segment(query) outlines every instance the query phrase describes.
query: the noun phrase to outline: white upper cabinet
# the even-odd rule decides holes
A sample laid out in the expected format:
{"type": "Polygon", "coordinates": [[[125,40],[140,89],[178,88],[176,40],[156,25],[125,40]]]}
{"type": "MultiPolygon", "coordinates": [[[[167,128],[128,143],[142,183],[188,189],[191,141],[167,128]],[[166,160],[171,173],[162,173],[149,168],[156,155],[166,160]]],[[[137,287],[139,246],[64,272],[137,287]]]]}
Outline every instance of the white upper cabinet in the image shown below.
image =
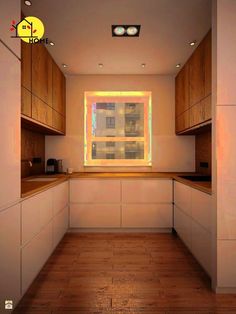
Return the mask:
{"type": "MultiPolygon", "coordinates": [[[[0,154],[1,176],[2,179],[0,185],[0,210],[5,207],[12,204],[20,199],[20,109],[21,105],[20,94],[20,84],[21,80],[20,75],[20,61],[0,42],[0,86],[0,97],[1,101],[0,108],[1,125],[0,140],[1,153],[0,154]]],[[[1,9],[2,3],[10,3],[16,1],[0,1],[0,16],[2,15],[1,9]]],[[[2,31],[3,26],[1,25],[0,30],[2,31]]],[[[0,21],[4,21],[1,16],[0,21]]]]}
{"type": "Polygon", "coordinates": [[[160,179],[149,179],[145,180],[139,179],[134,180],[122,180],[122,199],[123,203],[167,203],[172,202],[172,180],[160,179]]]}
{"type": "MultiPolygon", "coordinates": [[[[0,38],[19,58],[20,56],[20,43],[21,39],[17,38],[11,38],[11,36],[15,36],[15,29],[14,31],[10,31],[11,26],[13,19],[16,23],[20,22],[21,13],[21,1],[19,0],[14,0],[6,1],[2,0],[1,2],[0,0],[0,19],[1,23],[0,32],[0,38]]],[[[6,74],[3,70],[4,75],[6,74]]],[[[1,57],[3,56],[0,53],[1,57]]],[[[2,67],[1,70],[2,72],[2,67]]]]}

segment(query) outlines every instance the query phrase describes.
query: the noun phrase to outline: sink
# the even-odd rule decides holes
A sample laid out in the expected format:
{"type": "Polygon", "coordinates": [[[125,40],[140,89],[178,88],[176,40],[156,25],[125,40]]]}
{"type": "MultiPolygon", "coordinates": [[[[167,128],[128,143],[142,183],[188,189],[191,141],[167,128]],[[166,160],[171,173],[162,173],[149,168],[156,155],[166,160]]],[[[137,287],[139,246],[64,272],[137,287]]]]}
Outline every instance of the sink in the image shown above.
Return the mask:
{"type": "Polygon", "coordinates": [[[189,175],[185,175],[183,176],[178,176],[181,178],[186,179],[192,181],[200,181],[207,182],[211,182],[211,176],[203,176],[205,175],[200,176],[196,175],[197,176],[189,175]]]}
{"type": "Polygon", "coordinates": [[[34,182],[32,181],[37,182],[49,182],[57,180],[59,178],[54,177],[54,178],[43,177],[45,178],[41,177],[39,178],[34,178],[26,180],[28,182],[34,182]]]}

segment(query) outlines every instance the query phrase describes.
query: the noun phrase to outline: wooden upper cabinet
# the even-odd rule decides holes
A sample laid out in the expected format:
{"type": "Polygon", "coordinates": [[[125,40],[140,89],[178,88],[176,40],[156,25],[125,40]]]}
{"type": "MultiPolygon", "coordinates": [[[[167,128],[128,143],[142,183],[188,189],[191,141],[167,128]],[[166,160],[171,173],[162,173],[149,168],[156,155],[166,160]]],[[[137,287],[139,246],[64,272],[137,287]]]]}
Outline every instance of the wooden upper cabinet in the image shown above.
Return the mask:
{"type": "Polygon", "coordinates": [[[176,88],[175,89],[176,112],[176,116],[178,116],[188,109],[189,107],[189,90],[188,86],[189,78],[189,65],[187,62],[185,65],[178,74],[175,79],[176,88]]]}
{"type": "Polygon", "coordinates": [[[52,105],[53,109],[57,111],[59,113],[64,116],[65,114],[65,78],[63,74],[60,69],[54,61],[53,60],[52,71],[52,80],[53,84],[52,105]]]}
{"type": "Polygon", "coordinates": [[[207,96],[211,94],[212,90],[212,36],[211,29],[206,36],[204,40],[205,50],[204,60],[205,72],[205,96],[207,96]]]}
{"type": "Polygon", "coordinates": [[[197,103],[203,99],[205,93],[205,89],[204,85],[205,81],[204,57],[205,49],[204,41],[199,44],[199,45],[194,52],[189,60],[189,91],[190,107],[197,103]]]}
{"type": "Polygon", "coordinates": [[[21,40],[21,84],[22,86],[30,91],[31,91],[32,76],[31,73],[32,53],[32,45],[25,42],[21,40]]]}
{"type": "Polygon", "coordinates": [[[50,106],[52,106],[52,59],[46,48],[41,44],[33,44],[32,47],[32,93],[43,101],[50,106]]]}

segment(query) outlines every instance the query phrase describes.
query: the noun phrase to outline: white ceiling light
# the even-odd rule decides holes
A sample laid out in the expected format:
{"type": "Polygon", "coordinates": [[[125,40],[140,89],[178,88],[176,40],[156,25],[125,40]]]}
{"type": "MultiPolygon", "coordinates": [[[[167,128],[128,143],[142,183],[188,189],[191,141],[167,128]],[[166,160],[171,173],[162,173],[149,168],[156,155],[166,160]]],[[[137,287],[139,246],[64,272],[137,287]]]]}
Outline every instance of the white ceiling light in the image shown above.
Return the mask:
{"type": "Polygon", "coordinates": [[[147,64],[143,63],[142,62],[141,67],[145,68],[143,67],[146,67],[146,65],[147,64]]]}
{"type": "Polygon", "coordinates": [[[50,40],[50,45],[53,46],[55,45],[55,43],[51,41],[50,40]]]}
{"type": "Polygon", "coordinates": [[[128,27],[126,31],[129,36],[133,36],[137,34],[138,32],[138,31],[137,27],[133,26],[129,26],[131,27],[128,27]]]}
{"type": "Polygon", "coordinates": [[[32,4],[30,0],[25,0],[24,3],[26,6],[31,6],[32,4]]]}
{"type": "Polygon", "coordinates": [[[192,41],[188,44],[191,46],[194,46],[196,44],[196,40],[192,41]]]}
{"type": "Polygon", "coordinates": [[[177,65],[176,63],[176,68],[180,68],[181,64],[179,62],[177,65]]]}
{"type": "Polygon", "coordinates": [[[102,63],[99,63],[98,65],[101,69],[104,65],[102,63]]]}
{"type": "Polygon", "coordinates": [[[66,64],[62,64],[63,69],[64,68],[68,67],[68,65],[66,64]]]}
{"type": "Polygon", "coordinates": [[[118,36],[123,36],[124,35],[126,31],[124,27],[122,26],[118,26],[114,29],[114,33],[118,36]]]}

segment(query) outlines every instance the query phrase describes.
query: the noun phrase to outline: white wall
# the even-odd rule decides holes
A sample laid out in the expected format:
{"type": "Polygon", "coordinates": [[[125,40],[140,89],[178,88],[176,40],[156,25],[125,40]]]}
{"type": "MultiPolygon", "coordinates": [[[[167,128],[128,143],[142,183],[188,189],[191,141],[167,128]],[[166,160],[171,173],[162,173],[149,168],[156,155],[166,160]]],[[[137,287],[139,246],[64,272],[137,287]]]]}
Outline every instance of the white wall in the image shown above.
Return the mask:
{"type": "Polygon", "coordinates": [[[46,159],[51,158],[63,159],[64,169],[68,167],[73,167],[75,171],[102,171],[106,170],[113,171],[195,171],[195,141],[193,136],[175,136],[175,111],[174,88],[174,76],[142,75],[80,75],[67,77],[67,124],[65,137],[57,136],[46,136],[46,159]],[[83,167],[83,163],[84,115],[84,91],[103,91],[133,91],[137,90],[142,91],[152,91],[152,97],[153,127],[152,167],[142,168],[138,167],[124,168],[111,167],[107,168],[83,167]]]}

